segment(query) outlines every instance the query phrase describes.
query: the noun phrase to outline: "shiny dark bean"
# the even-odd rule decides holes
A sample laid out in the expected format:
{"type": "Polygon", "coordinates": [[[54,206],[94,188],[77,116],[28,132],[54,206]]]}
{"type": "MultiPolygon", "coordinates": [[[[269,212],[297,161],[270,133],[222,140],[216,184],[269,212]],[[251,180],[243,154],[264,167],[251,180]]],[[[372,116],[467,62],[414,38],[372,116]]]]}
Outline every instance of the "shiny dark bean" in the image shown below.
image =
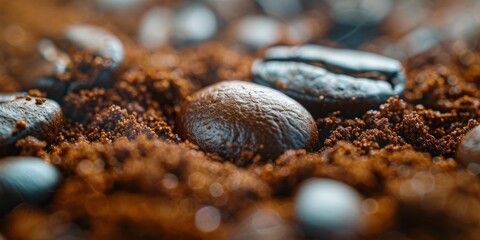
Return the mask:
{"type": "Polygon", "coordinates": [[[377,107],[386,101],[389,97],[402,94],[405,87],[405,79],[403,67],[399,61],[374,54],[358,51],[333,49],[312,45],[307,45],[298,47],[274,47],[268,50],[264,60],[257,60],[253,66],[254,82],[274,88],[294,98],[300,102],[315,116],[325,115],[334,110],[339,110],[345,113],[359,113],[377,107]]]}
{"type": "Polygon", "coordinates": [[[0,214],[4,214],[12,210],[13,208],[22,203],[36,204],[36,205],[44,203],[48,199],[52,192],[61,180],[61,176],[56,168],[44,162],[40,159],[32,157],[8,157],[0,159],[0,214]]]}
{"type": "Polygon", "coordinates": [[[58,104],[52,100],[30,97],[26,97],[22,98],[17,98],[6,102],[0,103],[0,155],[5,155],[12,152],[14,149],[15,143],[20,139],[30,135],[42,140],[49,141],[53,140],[60,129],[64,120],[62,110],[58,104]]]}
{"type": "Polygon", "coordinates": [[[219,83],[206,88],[197,93],[182,107],[177,120],[178,131],[181,137],[194,143],[207,152],[215,152],[228,159],[233,159],[236,164],[241,166],[251,164],[255,159],[255,155],[260,156],[263,162],[267,162],[276,158],[286,150],[304,148],[310,151],[316,147],[318,140],[318,132],[315,122],[310,114],[297,102],[285,95],[270,88],[251,83],[239,81],[228,81],[219,83]]]}
{"type": "Polygon", "coordinates": [[[66,29],[64,34],[64,38],[67,42],[71,44],[70,46],[81,50],[92,50],[95,55],[103,58],[107,58],[111,60],[111,64],[109,66],[110,70],[114,70],[122,63],[124,56],[124,48],[122,42],[115,36],[102,28],[90,25],[72,25],[66,29]]]}

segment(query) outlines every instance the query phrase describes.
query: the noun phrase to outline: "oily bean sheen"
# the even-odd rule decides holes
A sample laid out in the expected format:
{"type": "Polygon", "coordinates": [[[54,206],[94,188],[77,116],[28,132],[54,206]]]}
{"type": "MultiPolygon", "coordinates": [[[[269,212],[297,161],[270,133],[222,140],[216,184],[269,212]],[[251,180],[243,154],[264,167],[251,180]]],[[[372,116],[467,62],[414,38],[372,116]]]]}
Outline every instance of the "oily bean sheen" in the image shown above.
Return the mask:
{"type": "Polygon", "coordinates": [[[32,157],[8,157],[0,159],[0,214],[4,214],[8,212],[18,205],[24,202],[37,205],[44,203],[61,180],[61,176],[58,170],[54,167],[44,162],[40,159],[32,157]]]}
{"type": "Polygon", "coordinates": [[[310,114],[297,102],[285,95],[275,90],[251,83],[239,81],[227,81],[210,86],[193,95],[189,101],[182,107],[177,120],[178,131],[183,138],[191,141],[207,152],[216,152],[226,158],[234,160],[237,165],[248,165],[255,155],[261,156],[261,161],[265,162],[274,159],[288,149],[299,149],[304,148],[311,151],[317,145],[318,133],[315,122],[310,114]]]}
{"type": "Polygon", "coordinates": [[[480,163],[480,126],[477,126],[468,132],[465,136],[462,141],[459,145],[456,154],[456,159],[460,162],[467,166],[472,163],[476,163],[476,164],[480,163]]]}
{"type": "Polygon", "coordinates": [[[64,120],[62,111],[59,105],[52,100],[30,97],[21,97],[19,98],[11,99],[11,101],[1,102],[0,105],[0,155],[10,152],[16,141],[29,135],[33,136],[41,140],[49,141],[53,140],[60,129],[64,120]]]}
{"type": "Polygon", "coordinates": [[[402,94],[405,87],[405,77],[403,67],[399,61],[389,58],[370,53],[351,50],[332,49],[314,45],[307,45],[295,47],[274,47],[268,50],[264,60],[257,60],[254,64],[252,69],[255,82],[264,85],[277,89],[302,103],[315,117],[325,115],[332,111],[339,110],[345,113],[359,113],[377,107],[386,101],[389,97],[402,94]]]}

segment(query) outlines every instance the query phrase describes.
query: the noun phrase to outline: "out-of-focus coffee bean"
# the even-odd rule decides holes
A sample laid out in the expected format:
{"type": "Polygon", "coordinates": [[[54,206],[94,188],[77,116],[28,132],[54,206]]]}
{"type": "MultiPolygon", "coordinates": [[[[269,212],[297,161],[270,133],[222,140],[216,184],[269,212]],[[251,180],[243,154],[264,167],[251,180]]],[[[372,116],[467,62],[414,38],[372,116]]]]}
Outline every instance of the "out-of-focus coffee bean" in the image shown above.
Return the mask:
{"type": "Polygon", "coordinates": [[[64,40],[69,43],[69,47],[80,50],[89,50],[93,51],[95,55],[100,57],[110,59],[111,61],[109,66],[110,70],[114,70],[122,63],[124,56],[124,48],[122,42],[115,36],[111,33],[104,29],[96,26],[83,24],[69,26],[64,33],[64,40]]]}
{"type": "Polygon", "coordinates": [[[198,43],[208,40],[216,34],[219,28],[219,22],[216,15],[210,8],[203,4],[197,3],[190,3],[190,4],[183,6],[176,11],[173,21],[173,40],[176,45],[180,46],[198,43]]]}
{"type": "Polygon", "coordinates": [[[61,180],[61,176],[58,170],[54,167],[44,162],[40,159],[32,157],[8,157],[0,159],[0,214],[5,214],[21,203],[36,204],[36,205],[44,203],[47,200],[61,180]]]}
{"type": "Polygon", "coordinates": [[[371,53],[349,50],[334,49],[313,45],[305,45],[296,47],[286,47],[278,46],[267,50],[265,59],[255,61],[252,69],[255,82],[267,86],[274,88],[292,97],[301,103],[315,116],[325,115],[332,111],[338,110],[349,114],[360,113],[369,109],[375,108],[386,101],[389,97],[402,94],[405,87],[405,74],[401,63],[396,60],[371,53]]]}
{"type": "Polygon", "coordinates": [[[310,179],[303,183],[299,191],[296,196],[295,204],[296,208],[295,213],[297,219],[306,235],[311,238],[316,239],[353,239],[348,237],[355,236],[359,228],[361,217],[361,212],[362,198],[355,189],[344,183],[328,179],[310,179]]]}
{"type": "Polygon", "coordinates": [[[140,24],[139,29],[138,37],[141,44],[146,48],[152,50],[156,50],[161,47],[168,43],[170,36],[172,31],[171,26],[173,16],[173,12],[169,9],[164,7],[154,7],[146,12],[143,16],[140,24]]]}
{"type": "Polygon", "coordinates": [[[281,39],[282,35],[282,24],[275,19],[267,16],[249,16],[242,19],[238,22],[235,28],[235,34],[238,41],[242,44],[254,50],[262,48],[273,44],[277,42],[281,39]],[[253,28],[256,31],[252,31],[253,28]]]}

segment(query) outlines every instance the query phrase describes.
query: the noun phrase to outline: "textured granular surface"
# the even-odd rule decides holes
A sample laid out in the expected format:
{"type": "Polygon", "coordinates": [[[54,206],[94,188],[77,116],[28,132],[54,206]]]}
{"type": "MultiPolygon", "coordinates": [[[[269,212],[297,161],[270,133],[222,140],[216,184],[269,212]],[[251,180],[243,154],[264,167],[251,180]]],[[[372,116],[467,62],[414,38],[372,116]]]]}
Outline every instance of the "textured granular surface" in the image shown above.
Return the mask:
{"type": "MultiPolygon", "coordinates": [[[[45,97],[45,92],[26,88],[20,79],[31,70],[38,42],[42,38],[59,39],[64,28],[75,23],[84,22],[107,28],[121,40],[125,48],[125,57],[118,69],[109,76],[112,84],[105,86],[96,86],[69,92],[59,100],[65,119],[53,140],[30,136],[15,142],[20,155],[38,157],[58,168],[64,178],[46,205],[37,206],[22,204],[0,219],[0,234],[9,239],[229,239],[249,217],[250,213],[266,208],[292,229],[284,230],[294,238],[303,239],[294,212],[295,195],[304,180],[314,177],[335,179],[352,186],[363,197],[361,226],[357,238],[362,239],[478,239],[480,235],[480,166],[476,163],[466,165],[455,158],[459,144],[468,131],[480,124],[480,48],[471,41],[449,40],[403,60],[407,75],[405,92],[402,96],[392,97],[378,107],[353,117],[335,111],[315,120],[319,135],[319,147],[311,150],[289,150],[268,163],[252,160],[255,164],[239,166],[215,153],[202,151],[199,147],[179,137],[175,121],[183,104],[197,91],[212,84],[227,80],[251,81],[251,66],[255,58],[262,55],[263,49],[253,51],[230,44],[229,28],[207,42],[178,49],[166,46],[149,52],[136,42],[136,25],[140,20],[141,6],[127,17],[120,11],[93,10],[96,3],[107,1],[31,0],[0,0],[0,93],[10,93],[28,90],[30,95],[40,98],[45,97]]],[[[85,66],[95,67],[96,61],[88,51],[73,52],[71,69],[57,77],[69,82],[85,66]]],[[[336,47],[336,42],[324,41],[318,28],[330,23],[324,19],[315,29],[316,42],[336,47]]],[[[180,4],[176,1],[158,1],[145,4],[144,9],[160,3],[174,8],[180,4]]],[[[446,11],[458,1],[438,1],[437,7],[446,11]]],[[[394,38],[399,35],[385,24],[383,35],[394,38]]],[[[276,43],[292,44],[286,30],[276,43]]],[[[382,51],[367,44],[360,48],[378,52],[382,51]]],[[[306,12],[304,17],[317,16],[322,12],[306,12]]],[[[16,127],[25,127],[20,121],[16,127]]]]}

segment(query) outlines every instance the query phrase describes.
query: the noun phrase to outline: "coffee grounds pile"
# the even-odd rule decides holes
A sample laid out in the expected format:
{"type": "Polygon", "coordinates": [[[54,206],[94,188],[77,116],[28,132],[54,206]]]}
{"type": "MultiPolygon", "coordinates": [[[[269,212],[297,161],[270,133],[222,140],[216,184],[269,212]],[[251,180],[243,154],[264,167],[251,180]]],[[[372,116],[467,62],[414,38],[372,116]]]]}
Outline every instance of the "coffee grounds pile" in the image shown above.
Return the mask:
{"type": "MultiPolygon", "coordinates": [[[[59,168],[64,179],[46,206],[20,205],[0,220],[0,233],[9,239],[227,239],[233,236],[251,213],[263,208],[273,211],[294,230],[298,228],[294,214],[294,198],[302,181],[314,177],[330,178],[346,183],[356,189],[365,199],[362,204],[363,214],[358,239],[477,239],[480,235],[480,164],[463,165],[455,159],[456,150],[466,132],[480,124],[480,50],[473,42],[456,40],[446,41],[405,60],[407,87],[403,96],[393,97],[379,107],[356,117],[346,117],[340,112],[333,112],[316,119],[320,145],[315,151],[289,150],[276,159],[241,167],[215,153],[206,152],[177,135],[175,121],[182,105],[195,92],[206,86],[226,80],[252,81],[250,68],[254,59],[262,54],[262,49],[255,51],[232,47],[227,31],[210,41],[178,49],[170,47],[149,51],[140,46],[132,36],[136,30],[120,13],[93,11],[94,1],[66,1],[0,0],[0,92],[16,92],[24,89],[20,80],[30,71],[38,40],[43,37],[58,38],[62,29],[73,23],[84,22],[106,27],[122,40],[126,51],[125,60],[112,76],[114,80],[111,86],[84,89],[67,94],[60,103],[65,116],[65,122],[55,140],[50,144],[30,136],[17,142],[21,155],[39,157],[59,168]]],[[[44,97],[44,92],[30,89],[29,95],[44,97]]],[[[179,5],[174,1],[161,1],[166,7],[179,5]]],[[[86,62],[74,61],[73,70],[86,62]]],[[[79,51],[78,56],[88,56],[88,51],[79,51]]],[[[289,39],[281,39],[277,42],[289,43],[289,39]]],[[[300,233],[295,235],[299,239],[306,238],[300,233]]],[[[134,15],[132,21],[137,22],[139,17],[134,15]]]]}

